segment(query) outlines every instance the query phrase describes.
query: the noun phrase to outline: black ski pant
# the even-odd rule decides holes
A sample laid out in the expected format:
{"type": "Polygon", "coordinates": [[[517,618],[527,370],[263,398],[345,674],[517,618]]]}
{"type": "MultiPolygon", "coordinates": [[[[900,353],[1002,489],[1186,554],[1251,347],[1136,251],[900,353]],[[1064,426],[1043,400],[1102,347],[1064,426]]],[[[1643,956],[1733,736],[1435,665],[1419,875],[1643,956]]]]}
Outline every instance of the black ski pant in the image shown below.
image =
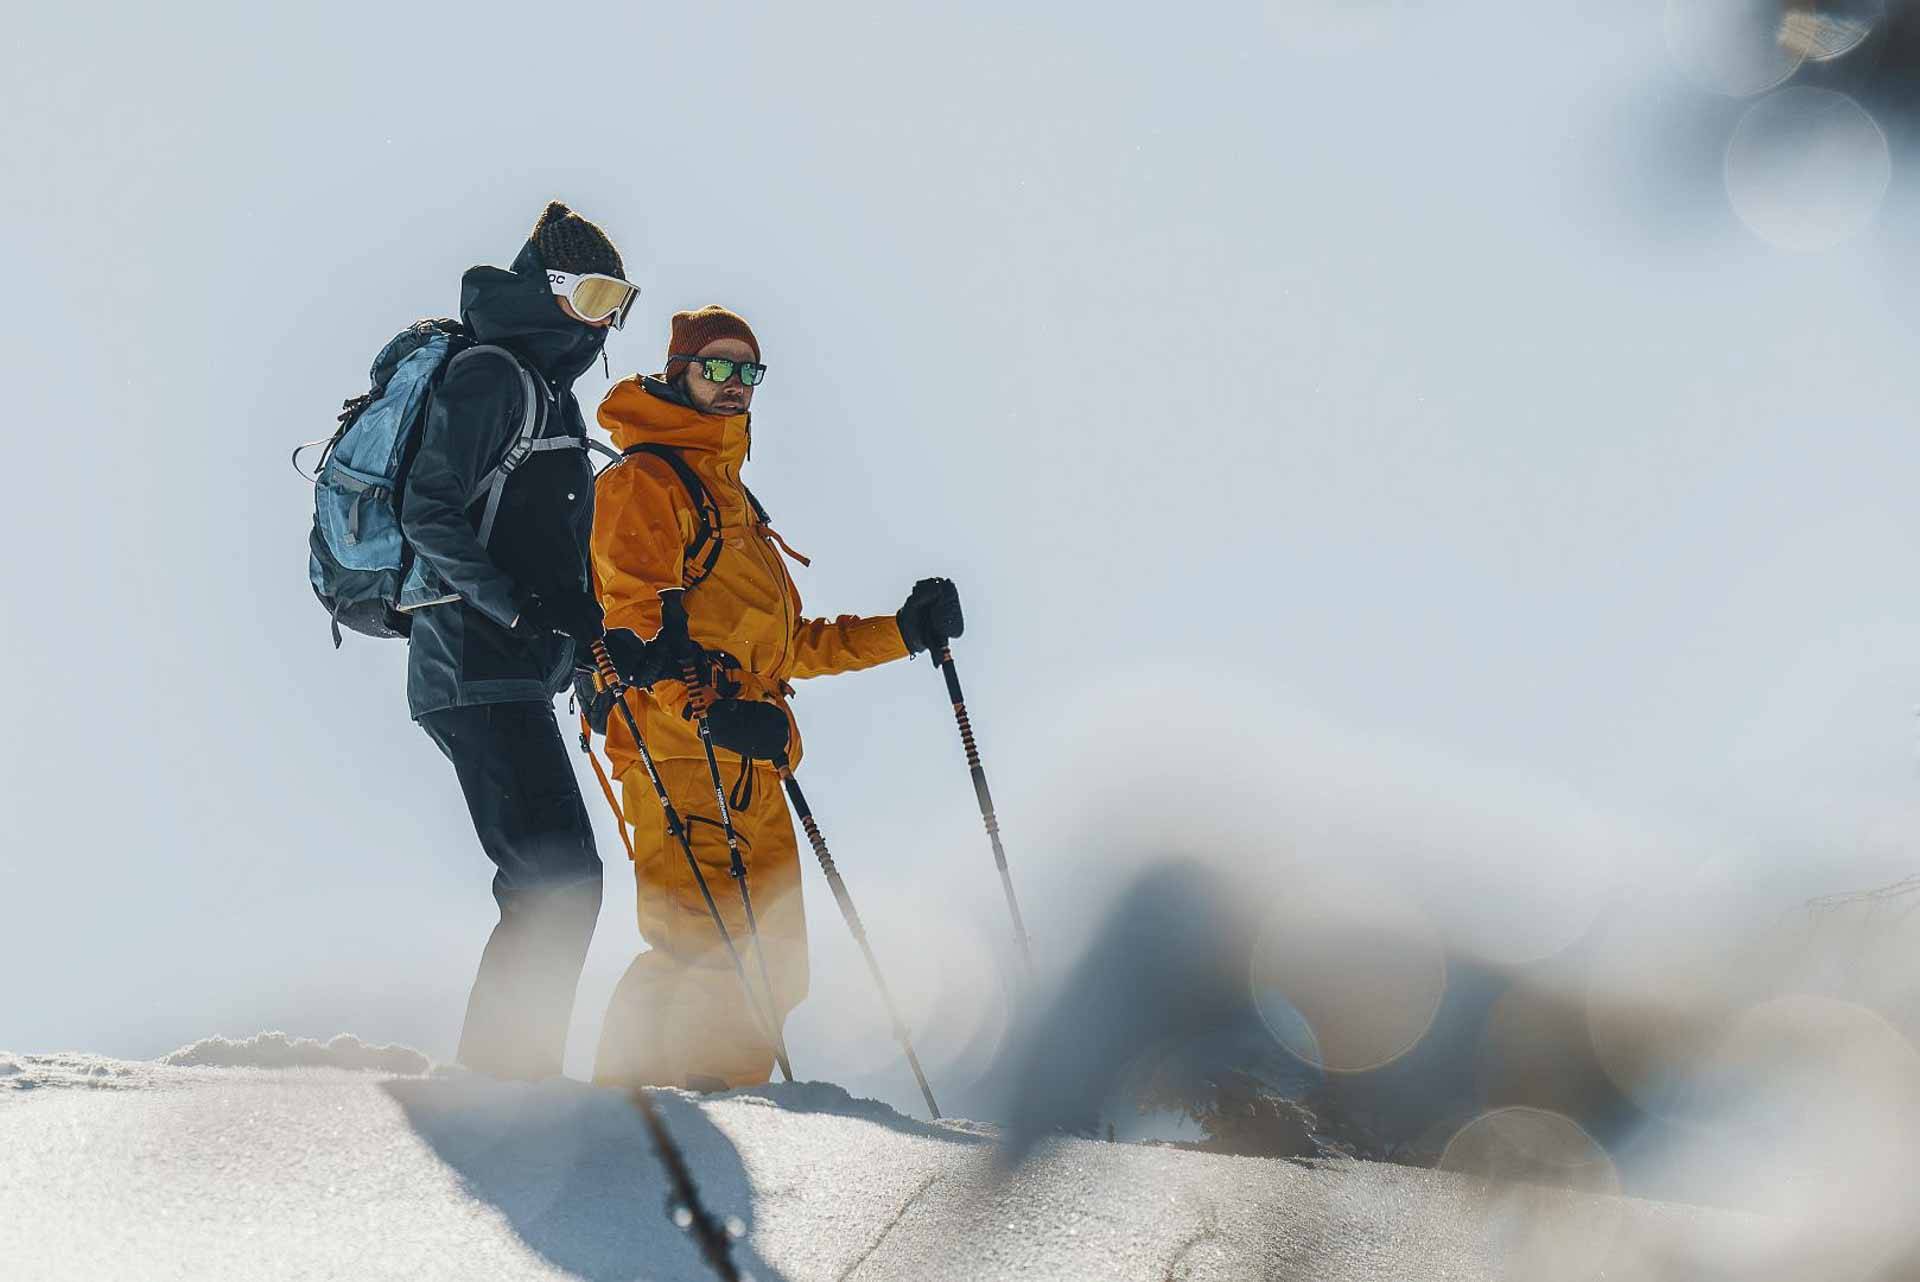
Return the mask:
{"type": "Polygon", "coordinates": [[[502,1078],[531,1079],[560,1074],[576,989],[602,901],[602,872],[585,807],[550,703],[525,701],[455,707],[427,713],[418,721],[456,769],[481,845],[497,867],[492,889],[501,914],[483,953],[468,1004],[457,1056],[462,1065],[502,1078]]]}

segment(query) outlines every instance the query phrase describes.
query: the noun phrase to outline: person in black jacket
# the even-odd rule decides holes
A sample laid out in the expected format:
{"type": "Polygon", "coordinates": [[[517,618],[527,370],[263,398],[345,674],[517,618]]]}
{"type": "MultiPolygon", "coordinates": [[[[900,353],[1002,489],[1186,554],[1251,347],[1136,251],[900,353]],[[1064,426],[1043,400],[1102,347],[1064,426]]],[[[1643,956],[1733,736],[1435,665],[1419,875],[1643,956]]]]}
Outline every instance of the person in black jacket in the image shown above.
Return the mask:
{"type": "Polygon", "coordinates": [[[622,258],[598,226],[553,201],[509,269],[475,266],[463,276],[461,316],[477,343],[451,360],[431,400],[401,505],[404,534],[447,598],[413,613],[409,640],[408,695],[411,714],[454,765],[482,847],[498,868],[492,886],[501,916],[484,951],[468,1004],[457,1056],[462,1064],[499,1077],[536,1078],[560,1073],[575,992],[600,907],[602,866],[550,699],[569,684],[576,662],[591,668],[588,646],[604,638],[623,673],[641,678],[647,646],[629,633],[603,634],[601,612],[589,588],[588,550],[593,520],[593,480],[582,415],[570,386],[601,353],[608,327],[622,322],[637,290],[624,286],[622,258]],[[512,470],[491,500],[484,482],[505,459],[512,470]]]}

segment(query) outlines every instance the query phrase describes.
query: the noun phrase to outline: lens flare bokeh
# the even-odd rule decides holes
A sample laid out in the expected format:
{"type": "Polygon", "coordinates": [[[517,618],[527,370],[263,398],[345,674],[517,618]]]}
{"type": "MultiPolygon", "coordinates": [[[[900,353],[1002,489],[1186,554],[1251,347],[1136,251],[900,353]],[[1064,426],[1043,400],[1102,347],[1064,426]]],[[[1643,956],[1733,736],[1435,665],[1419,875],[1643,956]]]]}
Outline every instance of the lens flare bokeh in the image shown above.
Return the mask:
{"type": "Polygon", "coordinates": [[[1830,62],[1851,54],[1873,36],[1887,18],[1883,0],[1825,0],[1816,6],[1790,7],[1781,20],[1778,31],[1778,42],[1783,49],[1815,63],[1830,62]]]}
{"type": "Polygon", "coordinates": [[[1444,1149],[1438,1169],[1469,1177],[1477,1184],[1474,1207],[1502,1276],[1515,1280],[1586,1279],[1608,1276],[1621,1209],[1616,1197],[1622,1186],[1613,1162],[1597,1141],[1571,1119],[1551,1111],[1516,1106],[1485,1112],[1460,1129],[1444,1149]],[[1567,1193],[1599,1196],[1569,1198],[1567,1193]]]}
{"type": "Polygon", "coordinates": [[[1846,93],[1808,86],[1791,86],[1750,106],[1736,128],[1725,159],[1725,184],[1734,212],[1755,235],[1779,248],[1807,252],[1828,250],[1859,235],[1875,220],[1892,180],[1892,160],[1887,136],[1869,112],[1846,93]]]}
{"type": "Polygon", "coordinates": [[[1693,1071],[1746,1006],[1764,995],[1766,980],[1756,943],[1733,919],[1718,912],[1712,887],[1687,896],[1668,896],[1619,915],[1596,943],[1587,984],[1585,1022],[1595,1057],[1614,1085],[1644,1111],[1667,1120],[1685,1120],[1692,1110],[1693,1071]]]}
{"type": "MultiPolygon", "coordinates": [[[[960,915],[927,914],[911,897],[876,887],[861,887],[857,904],[889,989],[926,1069],[937,1078],[936,1087],[958,1084],[949,1070],[970,1071],[989,1061],[1006,1032],[1008,1013],[1002,953],[975,922],[960,915]]],[[[884,1005],[861,955],[841,924],[830,899],[824,896],[808,906],[819,926],[809,1001],[795,1014],[794,1026],[833,1049],[835,1073],[858,1076],[894,1071],[904,1062],[884,1005]]]]}
{"type": "Polygon", "coordinates": [[[1476,1180],[1475,1210],[1487,1243],[1505,1278],[1572,1282],[1606,1275],[1620,1219],[1620,1177],[1606,1151],[1572,1119],[1530,1107],[1509,1107],[1484,1113],[1457,1131],[1440,1157],[1440,1169],[1476,1180]],[[1586,1198],[1569,1198],[1568,1194],[1591,1194],[1586,1198]]]}
{"type": "Polygon", "coordinates": [[[1914,1214],[1914,1188],[1920,1184],[1920,1052],[1882,1016],[1857,1005],[1824,997],[1789,995],[1756,1004],[1738,1017],[1693,1068],[1696,1127],[1669,1131],[1647,1156],[1701,1199],[1757,1213],[1738,1277],[1762,1279],[1818,1278],[1833,1282],[1912,1276],[1905,1270],[1920,1261],[1920,1225],[1914,1214]]]}
{"type": "Polygon", "coordinates": [[[1676,67],[1691,81],[1714,92],[1733,97],[1748,97],[1782,85],[1796,73],[1807,56],[1805,50],[1781,40],[1782,25],[1789,13],[1778,0],[1669,0],[1666,15],[1666,34],[1669,53],[1676,67]]]}
{"type": "Polygon", "coordinates": [[[1447,961],[1441,938],[1417,903],[1388,883],[1348,877],[1324,877],[1297,882],[1273,903],[1260,924],[1251,963],[1253,999],[1270,1033],[1289,1052],[1307,1064],[1333,1072],[1357,1073],[1379,1068],[1403,1056],[1417,1044],[1431,1026],[1447,987],[1447,961]]]}

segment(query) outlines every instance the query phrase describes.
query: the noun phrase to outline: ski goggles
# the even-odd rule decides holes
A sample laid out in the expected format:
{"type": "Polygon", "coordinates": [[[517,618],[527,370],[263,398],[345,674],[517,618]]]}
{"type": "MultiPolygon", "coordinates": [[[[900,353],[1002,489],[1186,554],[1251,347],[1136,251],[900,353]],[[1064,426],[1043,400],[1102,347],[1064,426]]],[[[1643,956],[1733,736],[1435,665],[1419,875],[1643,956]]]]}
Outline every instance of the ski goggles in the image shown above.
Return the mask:
{"type": "Polygon", "coordinates": [[[752,361],[738,361],[728,358],[676,354],[669,357],[673,361],[685,361],[702,371],[704,378],[710,382],[724,384],[738,372],[742,385],[754,388],[764,380],[767,368],[765,364],[752,361]]]}
{"type": "Polygon", "coordinates": [[[549,269],[546,273],[552,293],[567,300],[575,313],[584,321],[593,322],[609,320],[615,330],[621,328],[640,292],[638,287],[617,277],[595,273],[578,275],[549,269]]]}

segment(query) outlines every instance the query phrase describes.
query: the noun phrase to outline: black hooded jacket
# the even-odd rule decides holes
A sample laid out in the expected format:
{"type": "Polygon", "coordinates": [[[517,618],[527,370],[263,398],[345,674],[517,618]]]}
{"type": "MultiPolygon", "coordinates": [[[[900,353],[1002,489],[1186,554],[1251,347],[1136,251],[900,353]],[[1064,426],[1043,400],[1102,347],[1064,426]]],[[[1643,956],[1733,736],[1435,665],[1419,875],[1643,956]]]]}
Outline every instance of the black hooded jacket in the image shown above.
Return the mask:
{"type": "MultiPolygon", "coordinates": [[[[474,488],[503,457],[523,421],[523,385],[519,372],[505,359],[482,353],[457,361],[435,389],[406,486],[401,518],[405,536],[443,586],[461,599],[415,611],[410,637],[408,696],[413,717],[451,706],[549,699],[571,679],[573,643],[564,636],[512,626],[530,592],[553,598],[590,591],[589,551],[593,514],[592,468],[584,448],[534,453],[508,480],[489,540],[482,546],[477,533],[484,502],[473,500],[474,488]]],[[[507,271],[480,265],[464,274],[460,317],[479,342],[508,348],[534,374],[544,437],[568,433],[585,443],[585,424],[571,385],[600,354],[607,331],[568,318],[550,291],[537,249],[530,240],[507,271]]]]}

